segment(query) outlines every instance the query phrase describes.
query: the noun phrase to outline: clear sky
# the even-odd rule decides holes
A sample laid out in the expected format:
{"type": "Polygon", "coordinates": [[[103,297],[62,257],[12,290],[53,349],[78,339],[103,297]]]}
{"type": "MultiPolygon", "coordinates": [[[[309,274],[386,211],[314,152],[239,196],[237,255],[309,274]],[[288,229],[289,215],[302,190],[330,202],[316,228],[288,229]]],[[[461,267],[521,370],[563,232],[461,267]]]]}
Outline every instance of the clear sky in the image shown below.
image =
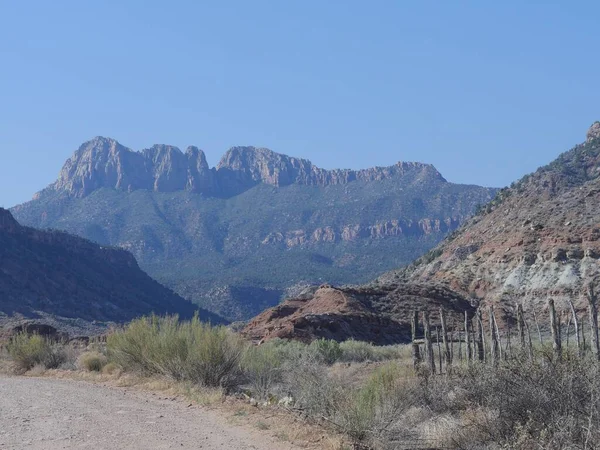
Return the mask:
{"type": "Polygon", "coordinates": [[[0,0],[0,206],[9,207],[26,200],[55,179],[63,163],[83,142],[97,135],[110,136],[136,151],[160,142],[181,147],[196,145],[205,150],[212,166],[231,145],[253,145],[308,159],[325,168],[356,168],[392,164],[400,160],[433,163],[449,181],[503,186],[546,163],[584,138],[588,126],[600,117],[600,26],[600,1],[382,1],[315,0],[161,1],[28,1],[0,0]]]}

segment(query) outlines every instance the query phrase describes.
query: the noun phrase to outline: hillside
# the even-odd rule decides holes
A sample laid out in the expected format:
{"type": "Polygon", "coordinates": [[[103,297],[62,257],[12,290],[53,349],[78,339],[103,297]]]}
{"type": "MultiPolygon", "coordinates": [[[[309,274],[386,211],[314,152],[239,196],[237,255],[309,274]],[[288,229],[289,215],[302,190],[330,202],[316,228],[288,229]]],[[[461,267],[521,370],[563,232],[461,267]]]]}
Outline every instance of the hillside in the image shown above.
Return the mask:
{"type": "Polygon", "coordinates": [[[589,130],[585,142],[562,154],[554,161],[499,192],[493,200],[479,209],[477,214],[449,236],[437,247],[408,266],[385,274],[374,281],[359,287],[343,287],[334,289],[336,298],[345,300],[333,302],[321,291],[310,291],[254,318],[242,332],[255,340],[283,337],[306,339],[326,337],[342,340],[350,337],[361,338],[377,343],[406,340],[410,322],[410,312],[414,309],[433,311],[432,320],[437,321],[435,313],[441,304],[451,311],[475,311],[472,307],[494,305],[501,321],[514,317],[516,302],[523,303],[526,314],[544,314],[548,299],[553,298],[560,313],[569,316],[569,298],[579,310],[586,308],[586,301],[582,294],[586,284],[600,282],[600,123],[596,122],[589,130]],[[384,325],[388,339],[380,339],[373,317],[384,325]],[[394,326],[390,328],[388,321],[394,321],[394,326]],[[352,328],[345,326],[351,320],[352,328]]]}
{"type": "Polygon", "coordinates": [[[17,219],[30,226],[65,230],[105,245],[118,246],[131,251],[149,274],[184,297],[231,320],[246,319],[279,302],[282,295],[298,293],[302,287],[327,281],[338,284],[365,282],[389,270],[409,263],[432,248],[449,232],[457,228],[479,205],[491,200],[496,190],[449,183],[429,164],[400,162],[393,166],[358,170],[327,170],[316,167],[308,161],[253,147],[235,147],[227,152],[216,167],[210,169],[202,151],[190,146],[185,153],[174,147],[159,145],[136,153],[111,139],[96,138],[81,146],[65,164],[56,182],[36,195],[34,200],[11,209],[17,219]]]}
{"type": "MultiPolygon", "coordinates": [[[[12,318],[45,319],[49,318],[64,319],[64,323],[105,322],[124,322],[141,315],[170,313],[190,317],[198,310],[195,306],[153,280],[139,268],[135,259],[129,252],[119,249],[102,247],[87,240],[57,231],[42,231],[21,226],[6,209],[0,209],[0,323],[12,318]]],[[[200,317],[214,321],[222,320],[206,311],[200,311],[200,317]]]]}
{"type": "Polygon", "coordinates": [[[554,298],[560,310],[568,310],[568,297],[580,308],[586,307],[582,292],[588,282],[597,283],[600,269],[600,123],[596,122],[588,131],[585,142],[562,154],[554,161],[499,192],[496,198],[482,209],[478,214],[434,250],[405,269],[387,274],[379,279],[377,284],[392,285],[408,281],[412,282],[441,283],[458,292],[488,304],[498,305],[506,316],[512,316],[515,302],[522,302],[528,310],[543,309],[548,298],[554,298]]]}

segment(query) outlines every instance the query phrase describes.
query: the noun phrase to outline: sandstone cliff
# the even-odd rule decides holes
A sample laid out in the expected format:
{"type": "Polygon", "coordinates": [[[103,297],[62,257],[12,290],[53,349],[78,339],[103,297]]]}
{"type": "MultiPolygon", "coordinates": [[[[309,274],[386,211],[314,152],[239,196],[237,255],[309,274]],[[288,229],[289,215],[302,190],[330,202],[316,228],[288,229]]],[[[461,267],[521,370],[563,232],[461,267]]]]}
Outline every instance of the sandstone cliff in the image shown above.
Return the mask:
{"type": "Polygon", "coordinates": [[[427,164],[401,162],[389,167],[379,167],[361,170],[327,170],[316,167],[310,161],[276,153],[265,148],[245,147],[235,147],[227,151],[217,166],[211,169],[208,164],[204,152],[196,147],[189,147],[185,153],[173,146],[159,145],[137,152],[127,148],[110,138],[97,137],[82,145],[64,165],[56,182],[49,186],[49,190],[65,192],[74,197],[83,197],[100,188],[112,188],[130,192],[141,189],[159,192],[169,192],[185,190],[211,195],[225,197],[236,195],[258,184],[285,186],[292,184],[322,186],[345,184],[355,181],[374,181],[410,175],[419,177],[426,181],[432,178],[445,181],[433,166],[427,164]]]}

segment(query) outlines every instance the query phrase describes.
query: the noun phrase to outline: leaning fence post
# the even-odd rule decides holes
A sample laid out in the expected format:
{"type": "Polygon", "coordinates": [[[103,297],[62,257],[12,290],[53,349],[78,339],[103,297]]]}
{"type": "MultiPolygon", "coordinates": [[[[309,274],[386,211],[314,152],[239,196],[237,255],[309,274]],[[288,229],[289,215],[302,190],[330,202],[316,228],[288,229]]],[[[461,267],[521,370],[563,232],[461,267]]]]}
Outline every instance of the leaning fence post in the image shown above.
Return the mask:
{"type": "Polygon", "coordinates": [[[568,300],[573,320],[575,330],[577,346],[578,355],[580,356],[582,355],[582,351],[580,339],[580,333],[578,320],[574,306],[572,301],[569,297],[568,300]]]}
{"type": "Polygon", "coordinates": [[[494,319],[493,310],[493,306],[489,306],[488,310],[489,318],[490,343],[490,358],[492,365],[496,365],[497,361],[498,345],[497,336],[495,332],[494,319]]]}
{"type": "Polygon", "coordinates": [[[429,317],[428,311],[424,311],[423,314],[424,336],[426,350],[428,362],[429,367],[432,375],[435,375],[436,371],[435,365],[435,361],[433,347],[429,317]]]}
{"type": "Polygon", "coordinates": [[[421,356],[418,341],[417,343],[418,320],[419,313],[415,310],[412,315],[411,325],[412,345],[413,366],[416,368],[421,361],[421,356]]]}
{"type": "Polygon", "coordinates": [[[556,358],[560,359],[562,355],[562,348],[560,332],[555,309],[554,300],[550,298],[548,301],[549,312],[550,316],[550,324],[553,342],[553,348],[556,358]]]}

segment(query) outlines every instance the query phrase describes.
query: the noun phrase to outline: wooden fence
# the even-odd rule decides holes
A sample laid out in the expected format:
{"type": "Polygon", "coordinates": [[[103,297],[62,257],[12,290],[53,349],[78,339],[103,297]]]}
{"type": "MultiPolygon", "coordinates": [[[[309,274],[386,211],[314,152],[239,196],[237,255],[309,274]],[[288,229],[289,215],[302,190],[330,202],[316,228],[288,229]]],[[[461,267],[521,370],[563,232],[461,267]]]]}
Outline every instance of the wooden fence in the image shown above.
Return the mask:
{"type": "Polygon", "coordinates": [[[439,324],[432,326],[429,311],[414,311],[411,318],[412,340],[412,356],[415,367],[425,364],[432,373],[451,373],[453,364],[457,362],[468,364],[475,361],[495,365],[501,360],[507,360],[518,355],[525,355],[531,359],[536,356],[534,339],[543,347],[549,343],[544,341],[550,339],[553,356],[558,359],[562,359],[566,349],[571,350],[580,357],[591,354],[600,361],[600,343],[598,327],[598,311],[597,296],[591,284],[586,287],[584,294],[587,301],[587,311],[578,314],[571,300],[567,299],[569,308],[561,315],[557,314],[554,299],[548,299],[547,331],[543,332],[534,310],[532,310],[533,327],[526,318],[522,305],[515,305],[515,320],[507,320],[504,329],[499,326],[493,306],[486,307],[486,312],[480,307],[474,315],[464,312],[464,321],[448,323],[447,312],[441,307],[439,311],[439,324]],[[566,329],[560,317],[568,317],[566,329]],[[538,334],[536,338],[532,338],[532,333],[538,334]]]}

